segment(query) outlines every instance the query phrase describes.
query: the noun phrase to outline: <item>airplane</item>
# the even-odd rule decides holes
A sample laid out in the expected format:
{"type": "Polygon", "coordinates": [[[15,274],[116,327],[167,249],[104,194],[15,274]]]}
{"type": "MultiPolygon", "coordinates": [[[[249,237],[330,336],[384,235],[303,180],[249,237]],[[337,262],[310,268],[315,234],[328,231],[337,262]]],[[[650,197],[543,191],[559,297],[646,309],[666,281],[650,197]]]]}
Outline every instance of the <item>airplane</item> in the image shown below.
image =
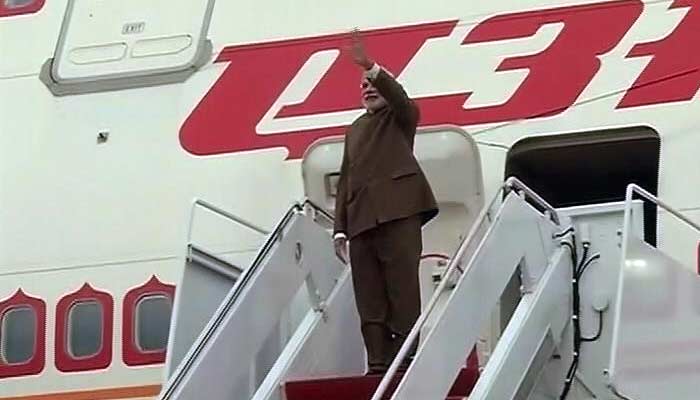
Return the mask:
{"type": "MultiPolygon", "coordinates": [[[[440,203],[441,215],[425,229],[425,280],[451,252],[486,200],[495,194],[506,176],[517,176],[559,208],[622,199],[626,183],[637,183],[696,221],[700,221],[700,186],[694,182],[698,175],[698,91],[700,84],[699,0],[628,0],[460,2],[398,4],[364,0],[348,2],[277,1],[273,2],[153,1],[0,0],[0,347],[0,400],[89,399],[142,399],[156,397],[161,389],[172,305],[189,234],[195,235],[217,254],[245,267],[287,206],[307,196],[332,211],[345,128],[360,114],[359,73],[343,52],[351,29],[359,27],[370,53],[401,82],[422,111],[416,152],[440,203]],[[247,220],[256,230],[233,226],[205,214],[188,233],[193,199],[203,199],[247,220]]],[[[698,269],[698,237],[678,227],[665,212],[652,209],[645,217],[645,239],[692,268],[698,269]]]]}

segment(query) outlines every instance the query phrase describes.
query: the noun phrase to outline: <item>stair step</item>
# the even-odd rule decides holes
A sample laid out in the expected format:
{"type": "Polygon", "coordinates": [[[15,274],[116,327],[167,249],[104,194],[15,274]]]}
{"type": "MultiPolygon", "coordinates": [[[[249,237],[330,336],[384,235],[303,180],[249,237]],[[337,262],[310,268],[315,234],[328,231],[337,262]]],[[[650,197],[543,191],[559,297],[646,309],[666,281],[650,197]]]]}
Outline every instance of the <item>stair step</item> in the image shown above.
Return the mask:
{"type": "MultiPolygon", "coordinates": [[[[339,377],[292,381],[288,381],[283,385],[287,400],[369,400],[381,381],[382,376],[353,376],[351,377],[339,377]]],[[[463,400],[470,393],[478,378],[478,369],[470,366],[461,370],[449,393],[448,400],[463,400]]],[[[392,382],[385,398],[389,399],[402,375],[397,375],[392,382]]]]}

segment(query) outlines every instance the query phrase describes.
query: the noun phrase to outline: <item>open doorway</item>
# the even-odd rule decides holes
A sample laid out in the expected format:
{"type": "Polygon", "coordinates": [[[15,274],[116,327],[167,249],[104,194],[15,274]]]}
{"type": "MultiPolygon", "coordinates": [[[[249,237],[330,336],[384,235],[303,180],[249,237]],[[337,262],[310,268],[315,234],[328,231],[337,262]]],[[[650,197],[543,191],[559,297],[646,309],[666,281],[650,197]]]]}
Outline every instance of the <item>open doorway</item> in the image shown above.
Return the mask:
{"type": "MultiPolygon", "coordinates": [[[[516,176],[537,192],[555,207],[565,207],[624,200],[626,186],[630,183],[636,183],[656,196],[658,189],[660,146],[659,134],[649,127],[641,126],[548,136],[529,137],[519,141],[510,149],[506,160],[505,177],[516,176]]],[[[645,241],[656,246],[657,220],[655,205],[646,202],[644,215],[645,241]]]]}

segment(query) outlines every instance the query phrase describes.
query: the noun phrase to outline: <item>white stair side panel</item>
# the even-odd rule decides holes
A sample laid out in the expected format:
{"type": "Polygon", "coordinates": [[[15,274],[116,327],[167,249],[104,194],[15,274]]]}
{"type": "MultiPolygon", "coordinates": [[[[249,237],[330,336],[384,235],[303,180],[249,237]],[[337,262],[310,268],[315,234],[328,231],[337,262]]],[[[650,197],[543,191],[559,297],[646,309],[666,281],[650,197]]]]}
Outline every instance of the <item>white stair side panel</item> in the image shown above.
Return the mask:
{"type": "Polygon", "coordinates": [[[535,292],[524,295],[494,352],[470,396],[470,400],[499,400],[515,398],[544,337],[549,333],[554,340],[554,345],[558,344],[570,315],[570,300],[572,267],[568,250],[562,249],[555,257],[538,284],[535,292]]]}
{"type": "Polygon", "coordinates": [[[486,322],[511,276],[521,262],[528,266],[543,266],[547,264],[548,255],[541,236],[532,232],[539,232],[539,226],[544,225],[550,236],[555,232],[556,226],[512,192],[505,200],[493,224],[472,260],[466,267],[465,275],[452,292],[439,320],[424,342],[392,398],[404,400],[419,400],[444,397],[453,383],[466,356],[478,338],[482,325],[486,322]],[[430,375],[429,381],[423,378],[430,375]]]}

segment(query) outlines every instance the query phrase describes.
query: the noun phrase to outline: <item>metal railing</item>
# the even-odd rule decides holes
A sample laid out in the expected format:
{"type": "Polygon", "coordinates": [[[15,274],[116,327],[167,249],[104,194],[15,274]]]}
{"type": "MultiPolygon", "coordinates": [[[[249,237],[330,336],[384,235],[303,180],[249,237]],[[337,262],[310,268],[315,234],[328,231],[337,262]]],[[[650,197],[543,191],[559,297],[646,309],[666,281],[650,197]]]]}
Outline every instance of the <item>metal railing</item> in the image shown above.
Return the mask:
{"type": "Polygon", "coordinates": [[[198,206],[199,207],[206,209],[229,220],[237,223],[259,233],[266,235],[270,233],[269,231],[261,227],[229,212],[202,199],[194,199],[191,209],[187,232],[187,238],[188,244],[191,240],[192,233],[194,222],[195,212],[198,206]]]}
{"type": "MultiPolygon", "coordinates": [[[[628,252],[628,243],[629,235],[632,229],[633,196],[636,194],[646,201],[654,204],[677,218],[700,233],[700,225],[696,223],[651,193],[636,184],[629,184],[626,189],[624,217],[622,236],[621,262],[625,262],[628,252]]],[[[619,323],[615,323],[611,347],[611,353],[612,357],[610,362],[609,369],[605,371],[609,380],[607,385],[613,395],[620,399],[627,400],[634,400],[624,394],[615,386],[614,375],[616,364],[616,350],[618,346],[618,339],[619,335],[618,328],[619,323]]],[[[615,315],[619,317],[622,310],[622,302],[619,300],[615,306],[615,315]]]]}
{"type": "Polygon", "coordinates": [[[322,207],[316,203],[307,198],[301,205],[304,208],[310,208],[314,214],[314,219],[319,214],[325,218],[329,223],[333,223],[335,219],[333,215],[327,211],[322,207]]]}
{"type": "MultiPolygon", "coordinates": [[[[389,368],[380,383],[371,400],[382,400],[386,392],[399,369],[402,362],[411,350],[421,331],[438,302],[441,295],[447,289],[449,278],[459,269],[466,252],[471,242],[475,240],[483,223],[490,218],[491,208],[501,199],[501,195],[514,190],[522,196],[528,197],[545,210],[545,214],[558,226],[560,219],[556,210],[536,193],[517,178],[511,176],[499,189],[489,204],[484,207],[474,222],[467,236],[460,244],[454,256],[450,259],[444,277],[439,284],[425,309],[420,315],[389,368]]],[[[462,276],[469,272],[469,268],[462,272],[462,276]]]]}
{"type": "Polygon", "coordinates": [[[206,326],[203,334],[197,340],[175,372],[159,398],[163,400],[171,398],[175,390],[186,376],[194,363],[203,352],[207,344],[219,328],[245,288],[258,271],[260,266],[272,249],[276,241],[280,239],[282,233],[296,214],[302,213],[308,208],[314,211],[314,216],[321,215],[329,221],[333,223],[333,216],[315,203],[307,199],[302,203],[294,203],[283,216],[271,233],[260,227],[205,201],[197,199],[193,203],[188,230],[188,247],[191,240],[191,233],[194,217],[194,210],[199,206],[207,209],[230,220],[238,223],[260,233],[270,234],[258,252],[254,260],[241,276],[231,292],[227,295],[223,306],[206,326]]]}
{"type": "MultiPolygon", "coordinates": [[[[218,253],[200,244],[195,246],[192,241],[192,237],[194,226],[194,222],[197,208],[202,208],[229,221],[233,222],[262,235],[269,235],[270,231],[255,224],[224,209],[202,199],[195,199],[192,204],[189,217],[186,242],[187,244],[187,259],[192,260],[195,256],[195,249],[211,257],[215,257],[218,253]]],[[[241,267],[235,266],[239,269],[241,267]]]]}
{"type": "Polygon", "coordinates": [[[509,177],[504,184],[505,189],[515,190],[519,193],[527,198],[528,197],[544,209],[545,213],[549,215],[553,222],[558,225],[560,224],[560,219],[555,208],[553,207],[538,194],[518,179],[514,177],[509,177]]]}
{"type": "Polygon", "coordinates": [[[629,184],[626,189],[625,206],[625,215],[623,228],[625,233],[629,231],[631,227],[631,217],[633,196],[635,193],[642,197],[646,200],[660,207],[695,229],[700,233],[700,225],[699,225],[682,214],[660,199],[636,184],[629,184]]]}
{"type": "MultiPolygon", "coordinates": [[[[266,235],[270,234],[270,231],[262,227],[232,213],[225,210],[224,209],[202,199],[195,199],[192,204],[189,219],[187,231],[187,243],[191,242],[195,216],[197,207],[203,208],[234,222],[261,234],[266,235]]],[[[330,222],[334,222],[334,217],[320,206],[309,199],[305,199],[302,203],[295,203],[292,208],[296,207],[300,210],[304,208],[309,207],[316,213],[320,214],[330,222]]]]}

